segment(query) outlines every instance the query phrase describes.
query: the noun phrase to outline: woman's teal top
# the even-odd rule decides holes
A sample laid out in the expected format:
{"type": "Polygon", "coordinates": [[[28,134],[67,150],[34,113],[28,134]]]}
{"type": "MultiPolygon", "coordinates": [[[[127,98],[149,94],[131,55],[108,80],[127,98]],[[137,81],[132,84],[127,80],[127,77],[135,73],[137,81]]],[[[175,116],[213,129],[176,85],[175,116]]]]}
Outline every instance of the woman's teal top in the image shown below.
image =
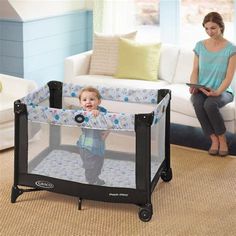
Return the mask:
{"type": "MultiPolygon", "coordinates": [[[[205,46],[203,42],[204,41],[198,41],[194,49],[195,54],[198,56],[199,60],[199,72],[198,83],[205,86],[214,89],[212,90],[217,90],[225,78],[230,57],[236,54],[236,46],[230,42],[228,42],[226,46],[222,49],[216,52],[209,51],[205,46]]],[[[226,91],[233,93],[234,93],[231,87],[229,86],[226,91]]]]}

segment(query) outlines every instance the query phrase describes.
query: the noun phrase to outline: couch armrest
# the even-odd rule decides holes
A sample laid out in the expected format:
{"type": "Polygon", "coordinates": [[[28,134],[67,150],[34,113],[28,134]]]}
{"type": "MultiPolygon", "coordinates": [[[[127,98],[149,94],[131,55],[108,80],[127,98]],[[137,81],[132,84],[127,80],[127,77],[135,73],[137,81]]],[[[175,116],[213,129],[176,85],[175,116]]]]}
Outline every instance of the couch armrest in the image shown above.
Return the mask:
{"type": "Polygon", "coordinates": [[[90,62],[92,53],[92,51],[88,51],[78,54],[65,58],[65,62],[64,67],[65,65],[64,76],[64,82],[68,83],[72,82],[74,77],[80,75],[85,75],[89,73],[90,62]]]}
{"type": "Polygon", "coordinates": [[[36,83],[32,80],[29,80],[17,77],[1,74],[0,75],[0,80],[2,84],[2,93],[11,95],[14,97],[21,98],[25,96],[30,92],[37,88],[38,87],[36,83]]]}

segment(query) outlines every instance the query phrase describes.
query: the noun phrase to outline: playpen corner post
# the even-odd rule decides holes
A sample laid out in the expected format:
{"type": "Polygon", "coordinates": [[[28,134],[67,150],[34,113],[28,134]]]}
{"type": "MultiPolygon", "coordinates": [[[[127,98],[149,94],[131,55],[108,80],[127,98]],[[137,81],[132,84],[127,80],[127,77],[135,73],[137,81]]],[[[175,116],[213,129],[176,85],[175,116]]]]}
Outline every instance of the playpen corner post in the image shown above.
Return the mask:
{"type": "Polygon", "coordinates": [[[170,149],[170,120],[171,102],[171,90],[167,89],[162,89],[158,90],[158,104],[168,93],[170,96],[166,109],[166,113],[165,128],[165,160],[166,170],[170,170],[171,169],[170,164],[170,154],[171,156],[170,149]]]}
{"type": "Polygon", "coordinates": [[[151,126],[153,119],[153,113],[148,113],[150,114],[139,114],[135,115],[135,121],[136,143],[136,183],[137,189],[147,192],[146,197],[147,197],[146,202],[147,204],[151,204],[151,169],[150,165],[151,157],[151,126]]]}
{"type": "MultiPolygon", "coordinates": [[[[50,94],[49,99],[49,106],[52,108],[62,109],[62,105],[63,87],[63,83],[59,81],[49,81],[48,84],[50,94]]],[[[50,141],[49,139],[50,146],[52,149],[57,147],[60,145],[61,139],[61,128],[60,126],[50,125],[50,141]]]]}
{"type": "Polygon", "coordinates": [[[22,101],[18,100],[14,102],[14,111],[15,117],[14,130],[15,134],[14,139],[14,185],[15,187],[18,183],[18,177],[20,172],[26,172],[27,170],[28,150],[28,125],[27,112],[27,108],[25,104],[24,104],[20,102],[22,101]]]}
{"type": "Polygon", "coordinates": [[[48,85],[50,94],[49,101],[50,105],[49,106],[53,108],[56,108],[61,109],[62,107],[62,101],[63,83],[59,81],[52,81],[48,82],[48,85]]]}

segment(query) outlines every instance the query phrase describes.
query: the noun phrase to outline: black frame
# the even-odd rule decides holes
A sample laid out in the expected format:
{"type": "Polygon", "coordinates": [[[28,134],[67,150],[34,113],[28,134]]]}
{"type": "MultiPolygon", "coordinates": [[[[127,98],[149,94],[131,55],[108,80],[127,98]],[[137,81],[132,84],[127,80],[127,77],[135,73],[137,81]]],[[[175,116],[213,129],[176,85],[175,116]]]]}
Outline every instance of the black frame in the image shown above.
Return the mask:
{"type": "MultiPolygon", "coordinates": [[[[136,204],[140,206],[139,217],[142,221],[149,221],[153,213],[151,199],[151,195],[160,177],[166,182],[172,180],[172,170],[170,166],[170,100],[165,110],[166,114],[165,129],[165,155],[164,160],[159,168],[152,181],[151,180],[150,166],[151,152],[151,126],[153,119],[153,113],[141,114],[135,115],[136,149],[136,189],[101,186],[85,184],[34,174],[27,173],[28,169],[28,130],[27,109],[26,105],[17,100],[14,104],[15,122],[15,142],[14,165],[14,181],[11,196],[11,202],[15,203],[18,196],[25,192],[43,190],[79,197],[79,209],[81,209],[82,199],[87,199],[111,202],[130,203],[136,204]],[[32,187],[25,189],[18,186],[32,187]]],[[[63,82],[51,81],[48,83],[50,94],[50,107],[62,109],[62,94],[63,82]]],[[[56,140],[50,138],[50,148],[46,148],[42,154],[48,153],[56,147],[64,148],[60,144],[60,139],[56,140]]],[[[164,89],[158,90],[158,104],[167,94],[171,94],[170,90],[164,89]]],[[[58,132],[58,137],[60,137],[60,126],[51,126],[49,132],[58,132]]]]}

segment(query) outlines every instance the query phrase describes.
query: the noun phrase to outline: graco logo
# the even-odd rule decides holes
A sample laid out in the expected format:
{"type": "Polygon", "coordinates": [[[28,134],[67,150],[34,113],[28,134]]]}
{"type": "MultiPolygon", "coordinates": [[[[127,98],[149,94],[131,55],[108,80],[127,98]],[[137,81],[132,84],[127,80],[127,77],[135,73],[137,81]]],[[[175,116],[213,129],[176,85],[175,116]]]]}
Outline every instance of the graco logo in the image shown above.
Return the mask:
{"type": "Polygon", "coordinates": [[[39,187],[47,189],[51,189],[54,188],[54,185],[51,183],[47,181],[41,180],[39,180],[34,183],[39,187]]]}

